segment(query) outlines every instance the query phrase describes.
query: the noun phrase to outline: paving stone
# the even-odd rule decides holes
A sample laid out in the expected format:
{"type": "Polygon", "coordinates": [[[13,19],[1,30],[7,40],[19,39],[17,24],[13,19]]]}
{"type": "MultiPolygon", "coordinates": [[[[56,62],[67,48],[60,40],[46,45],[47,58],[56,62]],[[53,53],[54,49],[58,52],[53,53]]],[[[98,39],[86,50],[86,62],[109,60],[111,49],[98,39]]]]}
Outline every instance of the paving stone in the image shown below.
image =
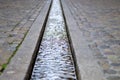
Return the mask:
{"type": "Polygon", "coordinates": [[[104,70],[104,73],[107,74],[116,74],[117,72],[117,71],[109,69],[108,70],[104,70]]]}
{"type": "Polygon", "coordinates": [[[114,55],[115,54],[112,50],[108,49],[104,49],[103,52],[103,54],[108,55],[114,55]]]}
{"type": "Polygon", "coordinates": [[[119,62],[118,57],[119,56],[114,55],[110,55],[108,56],[107,56],[110,61],[116,63],[118,63],[119,62]]]}
{"type": "Polygon", "coordinates": [[[111,76],[106,79],[108,80],[120,80],[120,77],[118,76],[111,76]]]}
{"type": "Polygon", "coordinates": [[[0,38],[0,44],[1,44],[5,43],[5,39],[4,38],[0,38]]]}
{"type": "Polygon", "coordinates": [[[8,37],[6,40],[9,44],[13,43],[14,39],[12,37],[8,37]]]}
{"type": "Polygon", "coordinates": [[[89,44],[89,46],[93,52],[94,55],[98,61],[98,63],[103,70],[103,72],[107,73],[107,76],[105,73],[104,77],[110,77],[105,79],[109,80],[120,80],[120,77],[115,75],[118,73],[116,72],[120,71],[120,64],[119,66],[120,60],[120,27],[119,29],[120,23],[120,9],[119,11],[120,5],[119,7],[120,3],[118,0],[109,0],[109,2],[106,0],[102,1],[88,0],[66,0],[67,5],[69,6],[69,10],[70,10],[79,27],[80,27],[81,33],[83,33],[87,40],[89,44]],[[90,42],[89,41],[90,39],[92,41],[90,42]],[[88,37],[88,33],[89,31],[89,35],[88,37]],[[94,2],[94,6],[93,4],[94,2]],[[87,36],[86,34],[87,32],[87,36]],[[97,48],[96,46],[97,44],[97,48]],[[112,67],[112,71],[111,69],[112,67]],[[116,71],[113,71],[114,70],[116,71]],[[114,76],[111,76],[112,75],[114,76]]]}
{"type": "Polygon", "coordinates": [[[109,46],[108,46],[104,44],[105,45],[101,45],[100,48],[103,49],[107,49],[111,47],[109,46]]]}
{"type": "Polygon", "coordinates": [[[109,40],[107,41],[104,42],[110,45],[116,44],[120,44],[120,40],[109,40]]]}
{"type": "Polygon", "coordinates": [[[110,67],[110,65],[108,61],[104,60],[99,60],[98,63],[104,70],[108,70],[110,67]]]}
{"type": "Polygon", "coordinates": [[[0,38],[5,38],[9,36],[3,32],[0,32],[0,38]]]}
{"type": "Polygon", "coordinates": [[[120,69],[120,63],[118,62],[114,63],[111,63],[112,68],[116,70],[117,71],[119,71],[120,69]]]}
{"type": "Polygon", "coordinates": [[[9,51],[4,49],[0,48],[0,65],[1,65],[8,62],[9,57],[11,56],[12,52],[9,51]]]}
{"type": "Polygon", "coordinates": [[[113,68],[117,71],[119,71],[120,70],[120,66],[113,66],[113,68]]]}
{"type": "Polygon", "coordinates": [[[21,43],[25,35],[30,28],[34,21],[35,20],[40,12],[41,8],[42,10],[43,5],[47,3],[47,0],[28,0],[30,1],[26,0],[22,1],[17,0],[13,1],[15,0],[0,0],[0,65],[1,65],[7,62],[11,55],[13,55],[14,51],[15,51],[17,46],[21,43]],[[28,20],[33,16],[35,16],[31,19],[35,19],[33,20],[28,20]]]}
{"type": "Polygon", "coordinates": [[[13,53],[16,49],[18,45],[17,43],[13,43],[9,45],[11,46],[7,49],[10,51],[13,51],[13,53]]]}
{"type": "Polygon", "coordinates": [[[120,56],[120,45],[116,44],[118,45],[113,45],[112,44],[111,49],[114,51],[115,55],[120,56]]]}

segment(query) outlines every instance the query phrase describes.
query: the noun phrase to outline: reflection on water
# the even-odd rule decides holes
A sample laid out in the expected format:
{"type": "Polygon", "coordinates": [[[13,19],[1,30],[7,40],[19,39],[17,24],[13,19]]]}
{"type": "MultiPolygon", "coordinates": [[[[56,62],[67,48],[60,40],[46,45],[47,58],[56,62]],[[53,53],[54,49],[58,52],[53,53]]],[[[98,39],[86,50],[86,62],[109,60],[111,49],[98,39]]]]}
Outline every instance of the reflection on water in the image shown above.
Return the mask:
{"type": "Polygon", "coordinates": [[[65,27],[65,25],[61,9],[59,0],[53,0],[53,2],[50,13],[48,19],[48,20],[45,31],[43,37],[37,57],[32,74],[31,79],[32,80],[76,80],[75,70],[73,61],[70,49],[66,32],[65,27]]]}

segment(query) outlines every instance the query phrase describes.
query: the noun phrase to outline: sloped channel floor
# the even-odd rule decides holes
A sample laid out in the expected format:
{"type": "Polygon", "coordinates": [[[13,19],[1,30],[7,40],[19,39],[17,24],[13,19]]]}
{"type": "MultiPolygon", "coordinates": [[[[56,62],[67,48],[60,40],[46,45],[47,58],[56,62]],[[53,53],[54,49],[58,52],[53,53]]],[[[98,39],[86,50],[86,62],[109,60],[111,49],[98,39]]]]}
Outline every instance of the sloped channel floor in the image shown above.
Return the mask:
{"type": "Polygon", "coordinates": [[[77,80],[76,77],[74,64],[73,59],[71,53],[72,55],[70,48],[67,36],[64,20],[62,13],[61,7],[60,5],[60,1],[58,0],[53,0],[53,3],[49,14],[48,19],[46,26],[46,27],[41,43],[38,54],[36,60],[33,70],[32,75],[30,80],[77,80]]]}

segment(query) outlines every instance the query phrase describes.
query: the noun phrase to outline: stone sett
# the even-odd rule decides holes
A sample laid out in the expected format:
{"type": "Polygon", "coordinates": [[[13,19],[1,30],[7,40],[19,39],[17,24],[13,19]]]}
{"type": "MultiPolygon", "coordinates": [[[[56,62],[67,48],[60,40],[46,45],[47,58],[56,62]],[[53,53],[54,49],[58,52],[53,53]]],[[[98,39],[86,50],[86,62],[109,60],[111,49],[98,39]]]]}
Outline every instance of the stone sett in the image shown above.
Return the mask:
{"type": "Polygon", "coordinates": [[[7,64],[9,59],[17,49],[18,47],[24,39],[25,36],[31,27],[31,26],[37,17],[41,10],[45,3],[46,5],[47,1],[48,0],[23,0],[25,1],[21,0],[0,0],[0,73],[3,68],[2,66],[3,64],[7,64]]]}
{"type": "Polygon", "coordinates": [[[95,0],[67,0],[64,2],[66,2],[72,15],[76,21],[76,22],[79,27],[79,28],[83,35],[84,36],[86,37],[86,42],[87,40],[89,44],[88,45],[93,52],[94,56],[98,62],[98,63],[101,68],[102,73],[103,71],[105,78],[106,76],[106,80],[120,80],[120,76],[118,75],[117,75],[120,70],[120,5],[120,1],[118,0],[99,0],[101,1],[95,0]]]}

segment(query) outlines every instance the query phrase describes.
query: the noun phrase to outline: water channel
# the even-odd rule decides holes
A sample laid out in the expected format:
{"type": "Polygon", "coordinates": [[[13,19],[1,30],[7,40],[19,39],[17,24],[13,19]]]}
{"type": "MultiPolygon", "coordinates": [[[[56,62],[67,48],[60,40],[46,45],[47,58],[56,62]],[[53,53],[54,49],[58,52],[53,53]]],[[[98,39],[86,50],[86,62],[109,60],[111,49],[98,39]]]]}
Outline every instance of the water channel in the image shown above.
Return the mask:
{"type": "Polygon", "coordinates": [[[69,43],[66,31],[66,28],[63,16],[62,11],[59,0],[53,0],[53,2],[51,8],[46,25],[46,26],[41,43],[39,50],[34,66],[32,74],[30,80],[77,80],[76,77],[75,69],[73,59],[71,54],[72,54],[71,52],[69,43]]]}

